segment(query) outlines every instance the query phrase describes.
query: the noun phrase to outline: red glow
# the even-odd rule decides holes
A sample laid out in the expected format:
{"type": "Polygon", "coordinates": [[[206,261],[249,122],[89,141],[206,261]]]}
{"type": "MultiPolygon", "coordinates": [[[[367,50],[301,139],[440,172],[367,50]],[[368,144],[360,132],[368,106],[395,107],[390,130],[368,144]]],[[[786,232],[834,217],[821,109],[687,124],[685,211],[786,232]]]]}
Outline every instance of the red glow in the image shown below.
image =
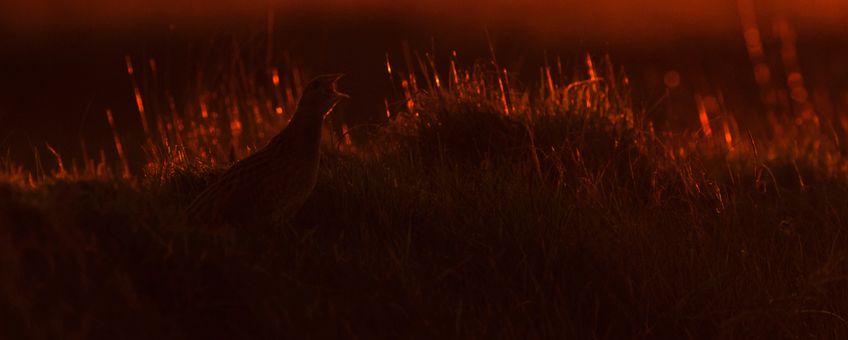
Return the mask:
{"type": "MultiPolygon", "coordinates": [[[[170,1],[162,0],[140,1],[87,0],[72,2],[53,0],[34,0],[30,1],[8,1],[0,4],[0,27],[20,31],[38,31],[45,28],[69,25],[97,28],[125,26],[142,21],[188,22],[199,24],[229,18],[255,19],[264,18],[270,6],[283,16],[294,9],[337,13],[345,16],[382,13],[397,18],[415,18],[476,24],[516,23],[535,28],[541,32],[572,35],[594,35],[618,37],[660,37],[689,32],[723,32],[735,28],[741,12],[745,18],[750,0],[694,0],[686,1],[664,0],[633,1],[615,0],[597,0],[589,2],[576,0],[523,2],[496,0],[484,2],[438,0],[400,3],[386,0],[334,0],[315,2],[303,0],[296,1],[234,0],[186,0],[170,1]]],[[[753,2],[754,10],[761,12],[782,13],[792,18],[796,25],[845,30],[844,22],[848,17],[848,2],[839,0],[776,0],[753,2]]]]}

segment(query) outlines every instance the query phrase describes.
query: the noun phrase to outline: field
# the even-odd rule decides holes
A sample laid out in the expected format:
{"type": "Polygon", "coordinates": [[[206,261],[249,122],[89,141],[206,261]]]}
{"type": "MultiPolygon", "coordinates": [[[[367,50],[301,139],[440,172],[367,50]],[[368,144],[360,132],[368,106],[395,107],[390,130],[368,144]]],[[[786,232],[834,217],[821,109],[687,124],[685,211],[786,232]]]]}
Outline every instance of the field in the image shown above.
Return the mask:
{"type": "MultiPolygon", "coordinates": [[[[332,115],[327,120],[319,183],[299,215],[288,224],[217,230],[199,228],[187,222],[182,209],[231,162],[247,155],[286,125],[309,71],[283,62],[250,67],[234,59],[214,89],[201,86],[178,97],[138,79],[155,76],[156,64],[126,56],[127,74],[132,81],[142,135],[126,134],[109,110],[101,118],[110,124],[114,142],[100,150],[82,145],[84,156],[71,159],[52,149],[36,152],[32,170],[6,158],[0,178],[0,277],[0,326],[6,338],[529,338],[845,338],[848,334],[848,183],[845,140],[848,117],[820,108],[807,93],[801,70],[785,49],[781,73],[771,70],[754,37],[746,36],[753,69],[744,70],[758,83],[765,123],[744,125],[716,92],[695,95],[697,129],[675,129],[656,123],[676,113],[658,118],[633,95],[632,82],[609,55],[586,55],[563,69],[561,58],[550,55],[532,82],[522,80],[500,64],[493,47],[490,57],[469,62],[454,53],[440,56],[413,50],[386,56],[383,77],[392,85],[386,96],[384,117],[355,125],[332,115]]],[[[675,73],[664,74],[669,88],[680,82],[675,73]]]]}

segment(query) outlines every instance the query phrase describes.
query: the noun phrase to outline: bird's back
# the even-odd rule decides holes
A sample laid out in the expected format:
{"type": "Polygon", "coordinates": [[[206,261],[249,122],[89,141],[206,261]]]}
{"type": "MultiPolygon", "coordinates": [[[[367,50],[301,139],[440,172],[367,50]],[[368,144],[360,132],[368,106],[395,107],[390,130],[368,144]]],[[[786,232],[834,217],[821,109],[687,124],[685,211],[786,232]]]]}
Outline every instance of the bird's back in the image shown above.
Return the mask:
{"type": "Polygon", "coordinates": [[[222,224],[239,224],[263,222],[283,222],[289,219],[305,201],[316,182],[319,158],[316,139],[314,147],[290,140],[280,145],[271,144],[235,164],[208,187],[192,202],[188,209],[188,214],[193,220],[222,224]]]}

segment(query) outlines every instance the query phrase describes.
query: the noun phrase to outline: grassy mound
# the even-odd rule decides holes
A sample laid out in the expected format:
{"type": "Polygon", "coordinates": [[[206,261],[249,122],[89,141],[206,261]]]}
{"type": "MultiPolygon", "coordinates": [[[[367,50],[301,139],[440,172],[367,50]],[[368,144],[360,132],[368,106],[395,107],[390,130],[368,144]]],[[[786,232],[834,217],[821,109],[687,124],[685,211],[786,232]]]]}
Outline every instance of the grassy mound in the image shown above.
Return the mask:
{"type": "Polygon", "coordinates": [[[609,82],[572,83],[535,94],[499,90],[489,72],[474,73],[449,87],[412,90],[411,79],[404,81],[406,109],[373,136],[375,143],[350,151],[326,150],[317,187],[297,217],[287,225],[234,230],[202,230],[185,223],[182,209],[221,169],[177,152],[139,178],[59,174],[28,182],[23,174],[7,171],[0,185],[0,274],[4,279],[0,307],[3,333],[12,338],[103,337],[136,338],[406,337],[539,338],[723,338],[844,337],[848,334],[846,285],[848,187],[840,177],[812,162],[790,159],[762,159],[743,150],[719,150],[709,141],[683,149],[632,116],[632,110],[609,82]]]}

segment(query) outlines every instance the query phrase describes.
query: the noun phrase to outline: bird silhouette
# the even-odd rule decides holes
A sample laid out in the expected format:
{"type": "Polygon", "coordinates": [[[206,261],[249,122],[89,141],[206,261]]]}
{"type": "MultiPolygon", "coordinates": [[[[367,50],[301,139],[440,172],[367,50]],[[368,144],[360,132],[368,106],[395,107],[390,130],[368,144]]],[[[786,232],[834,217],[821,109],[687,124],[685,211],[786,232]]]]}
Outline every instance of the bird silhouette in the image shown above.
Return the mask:
{"type": "Polygon", "coordinates": [[[201,222],[234,225],[260,222],[285,223],[296,213],[311,193],[317,181],[320,153],[320,144],[323,119],[347,95],[338,91],[337,82],[343,74],[329,74],[316,77],[305,86],[295,112],[288,125],[265,146],[243,159],[235,163],[194,199],[187,209],[190,220],[201,222]]]}

